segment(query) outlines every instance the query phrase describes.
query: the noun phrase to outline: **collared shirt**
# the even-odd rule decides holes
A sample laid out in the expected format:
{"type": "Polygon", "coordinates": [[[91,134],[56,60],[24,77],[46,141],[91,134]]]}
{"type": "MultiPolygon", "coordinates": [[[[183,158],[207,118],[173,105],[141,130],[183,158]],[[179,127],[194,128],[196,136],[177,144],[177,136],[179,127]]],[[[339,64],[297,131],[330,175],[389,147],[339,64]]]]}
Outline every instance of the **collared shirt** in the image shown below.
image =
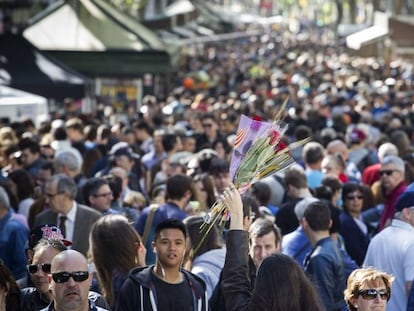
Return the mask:
{"type": "Polygon", "coordinates": [[[60,225],[60,216],[66,216],[67,218],[65,223],[66,233],[65,239],[70,240],[68,241],[73,241],[74,232],[74,228],[75,220],[77,209],[77,204],[74,200],[72,206],[72,207],[66,215],[59,213],[57,217],[57,224],[60,225]]]}
{"type": "Polygon", "coordinates": [[[369,233],[368,232],[368,230],[367,226],[362,219],[362,218],[361,214],[358,218],[354,217],[353,218],[355,221],[360,230],[365,234],[369,233]]]}

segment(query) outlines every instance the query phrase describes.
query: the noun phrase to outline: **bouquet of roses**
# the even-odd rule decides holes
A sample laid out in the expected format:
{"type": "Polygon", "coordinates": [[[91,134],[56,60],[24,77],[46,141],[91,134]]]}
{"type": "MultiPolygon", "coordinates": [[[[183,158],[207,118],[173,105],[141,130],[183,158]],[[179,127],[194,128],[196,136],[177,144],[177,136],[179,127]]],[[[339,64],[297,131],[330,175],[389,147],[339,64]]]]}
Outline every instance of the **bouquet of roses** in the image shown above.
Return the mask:
{"type": "MultiPolygon", "coordinates": [[[[281,119],[285,105],[283,105],[272,122],[266,122],[257,117],[250,118],[242,114],[234,143],[232,158],[230,165],[230,176],[236,188],[242,194],[248,190],[254,183],[283,169],[294,163],[290,150],[306,142],[307,140],[296,142],[288,146],[281,141],[281,138],[287,130],[287,124],[284,124],[281,119]]],[[[200,228],[201,232],[205,238],[215,224],[222,228],[229,217],[226,205],[221,201],[216,201],[206,216],[204,221],[200,228]]],[[[199,243],[201,244],[204,239],[199,243]]]]}

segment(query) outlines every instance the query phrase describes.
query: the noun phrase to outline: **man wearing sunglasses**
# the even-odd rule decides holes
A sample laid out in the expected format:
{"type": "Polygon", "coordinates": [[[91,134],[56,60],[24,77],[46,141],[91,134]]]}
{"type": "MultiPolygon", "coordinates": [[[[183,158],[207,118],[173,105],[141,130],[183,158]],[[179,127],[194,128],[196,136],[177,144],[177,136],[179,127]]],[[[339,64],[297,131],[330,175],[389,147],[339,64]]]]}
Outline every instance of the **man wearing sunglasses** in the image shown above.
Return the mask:
{"type": "Polygon", "coordinates": [[[41,239],[33,249],[33,255],[31,263],[27,267],[29,275],[35,287],[28,287],[23,289],[21,293],[21,300],[22,310],[30,311],[31,310],[38,310],[47,306],[53,298],[49,290],[48,275],[50,272],[52,259],[61,251],[66,250],[66,246],[58,239],[41,239]]]}
{"type": "Polygon", "coordinates": [[[405,166],[404,162],[400,157],[394,156],[386,156],[381,162],[381,168],[379,172],[381,186],[384,197],[384,209],[381,215],[379,226],[379,231],[380,231],[389,225],[394,215],[395,211],[395,204],[399,196],[404,192],[406,188],[405,177],[405,166]]]}
{"type": "MultiPolygon", "coordinates": [[[[36,311],[47,307],[53,299],[53,297],[49,287],[49,282],[48,277],[51,272],[51,263],[54,257],[63,251],[67,250],[66,245],[70,245],[70,242],[59,238],[60,233],[58,228],[52,226],[47,228],[43,227],[44,232],[44,236],[54,236],[57,238],[44,238],[39,241],[33,249],[33,258],[31,262],[27,267],[28,272],[35,287],[27,287],[21,290],[21,310],[30,311],[36,311]]],[[[89,300],[93,301],[97,306],[108,307],[107,303],[102,296],[94,292],[89,292],[89,300]]]]}
{"type": "Polygon", "coordinates": [[[104,311],[109,309],[98,307],[93,301],[88,298],[89,294],[89,289],[91,285],[92,277],[88,270],[88,266],[86,258],[79,252],[72,250],[66,250],[61,252],[53,258],[51,265],[51,272],[48,276],[49,283],[53,300],[48,307],[40,310],[43,311],[66,310],[77,311],[104,311]]]}
{"type": "Polygon", "coordinates": [[[363,266],[371,266],[395,276],[395,280],[392,285],[392,295],[387,307],[387,311],[395,311],[406,310],[408,293],[409,293],[414,275],[414,192],[407,191],[402,194],[395,205],[395,214],[390,226],[386,228],[375,236],[374,236],[369,245],[363,266]]]}
{"type": "Polygon", "coordinates": [[[204,133],[199,135],[197,138],[197,143],[196,150],[199,151],[205,148],[213,148],[214,142],[215,142],[221,139],[225,139],[225,138],[219,131],[219,126],[216,120],[215,119],[214,115],[213,115],[209,113],[202,116],[201,122],[203,129],[204,133]]]}

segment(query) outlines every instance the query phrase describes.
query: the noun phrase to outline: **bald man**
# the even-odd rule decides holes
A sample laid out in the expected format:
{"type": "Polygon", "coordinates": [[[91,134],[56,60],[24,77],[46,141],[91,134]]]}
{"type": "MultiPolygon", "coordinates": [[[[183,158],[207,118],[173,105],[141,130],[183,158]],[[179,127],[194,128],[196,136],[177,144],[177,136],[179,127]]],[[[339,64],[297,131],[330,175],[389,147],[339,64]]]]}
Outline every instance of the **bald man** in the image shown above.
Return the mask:
{"type": "Polygon", "coordinates": [[[89,289],[91,285],[92,277],[88,270],[88,266],[86,258],[80,253],[74,250],[65,250],[56,255],[51,262],[51,274],[49,274],[48,279],[53,298],[53,300],[49,306],[41,311],[104,311],[108,310],[95,305],[94,301],[88,299],[89,289]]]}
{"type": "Polygon", "coordinates": [[[347,144],[341,140],[337,139],[332,141],[326,146],[326,150],[327,154],[332,155],[340,155],[345,164],[345,174],[351,182],[356,182],[360,183],[362,177],[361,173],[356,164],[349,159],[349,150],[347,144]]]}

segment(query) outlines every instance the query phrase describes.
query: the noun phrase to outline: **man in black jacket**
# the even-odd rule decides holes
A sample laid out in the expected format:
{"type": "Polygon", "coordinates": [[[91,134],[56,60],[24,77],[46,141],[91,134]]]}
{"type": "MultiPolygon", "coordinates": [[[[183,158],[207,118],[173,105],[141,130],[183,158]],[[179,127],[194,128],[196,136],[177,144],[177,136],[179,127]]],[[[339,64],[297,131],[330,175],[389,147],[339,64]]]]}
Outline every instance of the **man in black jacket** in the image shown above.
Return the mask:
{"type": "Polygon", "coordinates": [[[185,254],[186,244],[186,231],[185,226],[181,221],[174,219],[167,219],[159,224],[155,230],[154,240],[152,244],[156,259],[155,265],[132,270],[129,277],[125,282],[119,294],[117,306],[115,310],[120,311],[132,310],[137,311],[148,311],[165,310],[176,311],[187,310],[185,311],[209,310],[207,296],[204,282],[200,278],[181,268],[185,254]]]}

